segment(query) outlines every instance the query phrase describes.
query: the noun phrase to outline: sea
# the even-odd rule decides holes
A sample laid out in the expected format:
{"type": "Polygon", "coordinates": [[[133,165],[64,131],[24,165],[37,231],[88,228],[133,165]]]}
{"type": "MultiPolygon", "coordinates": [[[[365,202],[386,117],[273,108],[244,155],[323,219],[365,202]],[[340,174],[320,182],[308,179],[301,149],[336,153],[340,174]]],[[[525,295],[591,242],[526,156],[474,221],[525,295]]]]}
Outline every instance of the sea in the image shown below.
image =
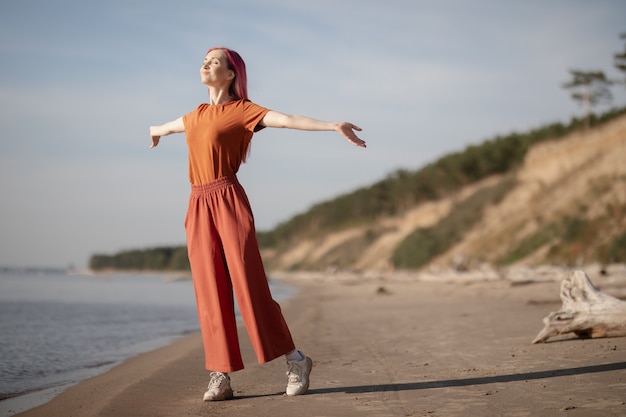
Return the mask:
{"type": "MultiPolygon", "coordinates": [[[[166,345],[188,334],[199,331],[193,286],[190,279],[171,280],[164,274],[74,274],[61,271],[12,270],[0,268],[0,417],[7,417],[48,401],[68,387],[103,372],[131,357],[166,345]]],[[[293,295],[294,288],[269,280],[274,300],[281,301],[293,295]]]]}

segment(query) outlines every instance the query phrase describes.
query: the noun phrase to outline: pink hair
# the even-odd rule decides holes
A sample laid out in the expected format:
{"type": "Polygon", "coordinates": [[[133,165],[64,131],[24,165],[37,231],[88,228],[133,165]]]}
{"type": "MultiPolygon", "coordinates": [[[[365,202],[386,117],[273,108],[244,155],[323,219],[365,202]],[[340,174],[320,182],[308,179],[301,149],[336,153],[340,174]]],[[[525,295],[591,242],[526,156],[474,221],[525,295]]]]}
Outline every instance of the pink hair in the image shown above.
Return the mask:
{"type": "Polygon", "coordinates": [[[247,76],[245,63],[240,55],[234,51],[224,47],[214,47],[208,50],[207,54],[214,50],[223,50],[226,56],[228,63],[228,68],[235,73],[235,78],[231,84],[229,93],[233,96],[239,99],[248,99],[247,82],[247,76]]]}

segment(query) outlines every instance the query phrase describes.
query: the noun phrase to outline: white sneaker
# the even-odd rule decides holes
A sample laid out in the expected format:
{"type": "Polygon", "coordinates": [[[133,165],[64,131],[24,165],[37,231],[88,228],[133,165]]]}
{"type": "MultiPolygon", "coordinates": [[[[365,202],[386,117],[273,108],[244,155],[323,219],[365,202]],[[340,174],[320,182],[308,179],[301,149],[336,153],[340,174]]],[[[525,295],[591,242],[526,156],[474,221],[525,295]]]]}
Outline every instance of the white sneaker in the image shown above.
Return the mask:
{"type": "Polygon", "coordinates": [[[219,372],[211,372],[211,377],[210,381],[208,385],[208,389],[205,393],[203,399],[205,401],[220,401],[229,399],[233,398],[233,392],[230,385],[230,378],[227,374],[219,372]]]}
{"type": "Polygon", "coordinates": [[[286,395],[291,396],[301,395],[306,393],[309,387],[309,376],[311,372],[313,364],[311,358],[306,356],[300,352],[305,358],[299,361],[287,361],[288,369],[287,373],[288,383],[286,389],[286,395]]]}

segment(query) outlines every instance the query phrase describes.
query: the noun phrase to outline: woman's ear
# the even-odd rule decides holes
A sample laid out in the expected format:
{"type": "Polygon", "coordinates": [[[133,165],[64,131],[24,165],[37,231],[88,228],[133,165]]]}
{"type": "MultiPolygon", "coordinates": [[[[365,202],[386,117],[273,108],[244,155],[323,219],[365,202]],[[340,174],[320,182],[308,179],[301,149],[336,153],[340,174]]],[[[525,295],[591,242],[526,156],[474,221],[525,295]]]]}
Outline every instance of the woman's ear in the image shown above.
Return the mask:
{"type": "Polygon", "coordinates": [[[235,74],[234,71],[230,70],[228,76],[227,74],[227,79],[231,80],[235,78],[235,74]]]}

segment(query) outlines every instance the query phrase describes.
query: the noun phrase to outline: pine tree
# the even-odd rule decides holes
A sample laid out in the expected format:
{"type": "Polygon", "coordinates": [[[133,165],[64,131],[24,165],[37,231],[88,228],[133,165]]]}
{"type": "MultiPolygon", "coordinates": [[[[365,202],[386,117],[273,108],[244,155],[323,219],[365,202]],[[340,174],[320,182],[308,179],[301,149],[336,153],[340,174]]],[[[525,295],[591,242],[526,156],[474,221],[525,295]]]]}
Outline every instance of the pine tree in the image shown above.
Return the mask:
{"type": "Polygon", "coordinates": [[[569,70],[573,78],[570,82],[564,84],[563,88],[576,90],[570,96],[575,100],[581,102],[584,108],[585,118],[585,127],[589,127],[591,108],[597,104],[609,102],[613,99],[609,88],[614,82],[608,79],[605,75],[603,71],[591,71],[569,70]]]}
{"type": "MultiPolygon", "coordinates": [[[[614,66],[625,75],[625,76],[624,80],[620,82],[626,85],[626,43],[624,46],[624,51],[621,53],[616,53],[614,56],[614,66]]],[[[622,33],[619,38],[626,40],[626,33],[622,33]]]]}

